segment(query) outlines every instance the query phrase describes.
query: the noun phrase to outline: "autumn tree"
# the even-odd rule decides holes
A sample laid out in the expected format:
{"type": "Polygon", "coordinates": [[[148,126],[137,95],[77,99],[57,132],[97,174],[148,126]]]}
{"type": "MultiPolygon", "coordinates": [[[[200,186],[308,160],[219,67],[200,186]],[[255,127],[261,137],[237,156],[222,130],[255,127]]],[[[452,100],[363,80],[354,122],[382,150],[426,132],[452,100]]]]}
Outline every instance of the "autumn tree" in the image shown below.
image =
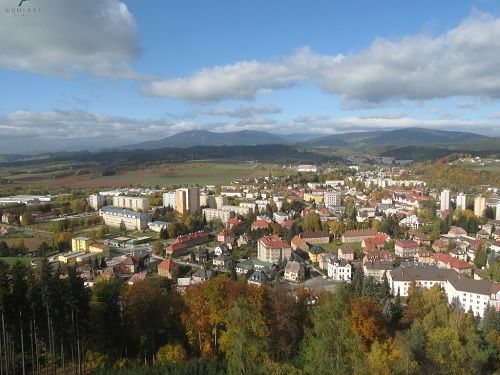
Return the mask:
{"type": "Polygon", "coordinates": [[[374,299],[367,297],[362,297],[351,301],[351,314],[352,312],[351,327],[352,331],[358,335],[365,348],[369,348],[374,341],[384,339],[387,335],[386,324],[382,312],[382,307],[374,299]]]}
{"type": "Polygon", "coordinates": [[[334,293],[323,296],[318,306],[313,308],[310,314],[310,328],[306,328],[304,338],[301,347],[301,358],[306,374],[352,374],[356,368],[364,363],[364,353],[360,349],[361,343],[358,336],[351,333],[351,319],[349,305],[349,291],[343,287],[338,287],[334,293]]]}
{"type": "Polygon", "coordinates": [[[221,337],[221,348],[227,359],[227,369],[229,375],[252,374],[264,373],[263,368],[265,363],[268,358],[269,338],[269,331],[260,313],[250,304],[245,299],[241,298],[236,301],[234,306],[227,312],[227,328],[221,337]]]}

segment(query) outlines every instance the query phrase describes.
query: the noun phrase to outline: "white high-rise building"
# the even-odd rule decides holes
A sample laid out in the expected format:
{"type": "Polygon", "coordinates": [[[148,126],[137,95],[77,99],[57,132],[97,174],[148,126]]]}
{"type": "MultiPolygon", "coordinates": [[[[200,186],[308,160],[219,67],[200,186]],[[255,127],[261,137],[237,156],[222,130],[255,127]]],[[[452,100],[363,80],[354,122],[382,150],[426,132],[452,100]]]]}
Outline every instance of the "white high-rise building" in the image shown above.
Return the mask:
{"type": "Polygon", "coordinates": [[[221,209],[223,205],[224,206],[225,206],[229,204],[229,197],[220,195],[215,197],[216,207],[217,209],[221,209]]]}
{"type": "Polygon", "coordinates": [[[146,212],[149,207],[149,202],[148,198],[139,197],[119,196],[115,196],[113,199],[113,206],[123,208],[130,209],[135,211],[139,211],[146,212]]]}
{"type": "Polygon", "coordinates": [[[341,204],[342,192],[331,191],[329,192],[325,192],[324,195],[324,203],[326,207],[340,206],[341,204]]]}
{"type": "Polygon", "coordinates": [[[481,196],[479,196],[475,198],[474,205],[474,215],[479,217],[482,216],[486,207],[486,198],[481,196]]]}
{"type": "Polygon", "coordinates": [[[203,207],[215,208],[216,206],[216,200],[214,195],[210,195],[206,193],[201,193],[200,196],[200,206],[203,207]]]}
{"type": "Polygon", "coordinates": [[[97,210],[106,205],[106,196],[98,194],[93,194],[89,196],[89,203],[92,208],[96,210],[97,210]]]}
{"type": "Polygon", "coordinates": [[[169,192],[163,193],[163,206],[166,207],[172,207],[174,210],[176,207],[176,195],[175,191],[173,191],[169,192]]]}
{"type": "Polygon", "coordinates": [[[450,206],[450,191],[448,190],[444,190],[441,192],[440,199],[440,209],[441,211],[445,211],[449,210],[450,206]]]}
{"type": "Polygon", "coordinates": [[[199,211],[200,207],[200,189],[197,187],[190,187],[186,188],[176,189],[176,210],[181,216],[185,213],[195,213],[199,211]]]}
{"type": "Polygon", "coordinates": [[[467,195],[463,193],[459,193],[457,196],[456,201],[456,208],[461,210],[464,211],[467,209],[467,195]]]}
{"type": "Polygon", "coordinates": [[[495,218],[496,220],[500,220],[500,203],[497,203],[496,208],[496,214],[495,218]]]}

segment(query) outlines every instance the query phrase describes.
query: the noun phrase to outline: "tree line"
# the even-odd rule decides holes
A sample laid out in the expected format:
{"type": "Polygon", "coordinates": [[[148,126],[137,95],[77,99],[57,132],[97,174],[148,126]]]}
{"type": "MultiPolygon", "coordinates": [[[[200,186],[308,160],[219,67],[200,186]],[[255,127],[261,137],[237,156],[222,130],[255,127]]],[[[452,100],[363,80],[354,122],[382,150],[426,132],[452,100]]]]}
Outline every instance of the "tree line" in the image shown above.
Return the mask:
{"type": "Polygon", "coordinates": [[[292,293],[278,282],[272,287],[259,287],[222,275],[203,283],[189,287],[184,294],[179,294],[169,280],[154,277],[129,285],[118,278],[102,279],[91,288],[86,288],[80,276],[72,268],[64,278],[45,261],[34,270],[19,263],[10,267],[0,261],[0,366],[2,374],[53,374],[63,370],[77,375],[88,371],[100,374],[161,374],[387,374],[486,374],[498,370],[500,355],[500,316],[490,307],[481,322],[470,313],[452,309],[439,285],[425,291],[413,286],[407,299],[391,295],[386,276],[380,284],[369,277],[364,278],[361,269],[356,269],[352,284],[339,286],[333,293],[312,293],[300,288],[292,293]]]}

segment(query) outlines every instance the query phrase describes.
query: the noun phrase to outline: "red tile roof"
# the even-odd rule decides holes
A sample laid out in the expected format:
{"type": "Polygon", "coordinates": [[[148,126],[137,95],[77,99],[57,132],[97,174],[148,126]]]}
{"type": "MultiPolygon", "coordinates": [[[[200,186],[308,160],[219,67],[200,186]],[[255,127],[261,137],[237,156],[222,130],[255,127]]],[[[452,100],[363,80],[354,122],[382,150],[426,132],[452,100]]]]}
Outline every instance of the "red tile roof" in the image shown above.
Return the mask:
{"type": "Polygon", "coordinates": [[[269,227],[269,223],[267,221],[263,220],[256,220],[251,224],[251,228],[253,229],[256,228],[261,229],[265,229],[269,227]]]}
{"type": "Polygon", "coordinates": [[[397,246],[403,248],[415,248],[419,246],[417,242],[413,241],[398,240],[397,242],[396,240],[395,246],[397,246]]]}
{"type": "Polygon", "coordinates": [[[264,246],[268,248],[274,249],[285,248],[290,248],[290,245],[284,241],[279,237],[275,235],[267,235],[269,236],[264,236],[258,240],[264,246]]]}
{"type": "Polygon", "coordinates": [[[161,269],[170,270],[176,267],[176,263],[169,259],[165,259],[158,265],[158,269],[161,269]]]}
{"type": "Polygon", "coordinates": [[[457,269],[469,269],[473,267],[467,262],[463,261],[462,261],[452,257],[448,254],[441,253],[437,253],[433,255],[433,259],[437,262],[439,262],[448,265],[452,268],[457,269]]]}
{"type": "Polygon", "coordinates": [[[363,237],[376,236],[378,233],[378,231],[374,229],[367,229],[363,230],[351,230],[347,231],[342,235],[345,237],[363,237]]]}

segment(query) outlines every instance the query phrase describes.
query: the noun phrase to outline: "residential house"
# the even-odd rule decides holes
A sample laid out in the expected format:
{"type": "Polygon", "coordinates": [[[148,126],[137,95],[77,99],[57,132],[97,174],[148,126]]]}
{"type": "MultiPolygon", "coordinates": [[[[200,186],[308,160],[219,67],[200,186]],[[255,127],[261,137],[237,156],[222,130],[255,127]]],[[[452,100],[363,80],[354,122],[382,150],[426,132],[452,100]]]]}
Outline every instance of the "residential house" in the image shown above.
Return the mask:
{"type": "Polygon", "coordinates": [[[416,242],[412,240],[397,240],[394,247],[396,255],[403,258],[412,258],[419,251],[420,247],[417,242],[416,242]]]}
{"type": "Polygon", "coordinates": [[[214,250],[214,252],[215,256],[219,256],[232,253],[228,245],[224,244],[219,244],[214,250]]]}
{"type": "Polygon", "coordinates": [[[433,252],[421,249],[415,254],[414,258],[415,262],[423,264],[434,264],[434,257],[433,259],[434,254],[433,252]]]}
{"type": "Polygon", "coordinates": [[[440,253],[436,253],[433,257],[436,263],[439,268],[445,268],[452,269],[460,273],[468,276],[472,276],[472,271],[473,267],[468,262],[453,258],[453,257],[448,254],[440,253]]]}
{"type": "Polygon", "coordinates": [[[329,243],[330,241],[330,237],[329,233],[325,232],[304,232],[298,235],[307,243],[310,244],[322,244],[329,243]]]}
{"type": "Polygon", "coordinates": [[[258,269],[254,271],[247,281],[250,284],[260,286],[265,284],[270,281],[268,277],[264,271],[258,269]]]}
{"type": "Polygon", "coordinates": [[[233,244],[235,240],[235,235],[233,231],[229,229],[224,229],[220,231],[217,236],[217,241],[224,244],[233,244]]]}
{"type": "Polygon", "coordinates": [[[129,284],[127,285],[133,285],[140,282],[144,281],[146,278],[147,274],[146,272],[143,272],[139,273],[134,273],[130,278],[127,283],[129,284]]]}
{"type": "Polygon", "coordinates": [[[312,245],[314,246],[309,247],[308,253],[309,259],[312,263],[318,263],[321,258],[324,253],[325,255],[325,250],[321,247],[317,245],[312,245]]]}
{"type": "Polygon", "coordinates": [[[178,271],[178,267],[176,263],[173,261],[169,259],[165,259],[159,264],[157,268],[159,276],[168,278],[169,279],[174,279],[177,275],[178,271]]]}
{"type": "Polygon", "coordinates": [[[288,261],[285,267],[284,272],[284,279],[288,280],[289,281],[298,282],[302,281],[305,277],[305,270],[303,266],[299,262],[293,261],[288,261]]]}
{"type": "Polygon", "coordinates": [[[228,269],[229,265],[229,264],[232,260],[232,255],[228,254],[224,254],[219,256],[218,256],[213,259],[213,265],[221,269],[228,269]]]}
{"type": "Polygon", "coordinates": [[[467,233],[463,228],[454,226],[453,228],[452,226],[448,232],[448,236],[451,238],[453,238],[463,236],[467,236],[467,233]]]}
{"type": "Polygon", "coordinates": [[[204,269],[206,268],[202,267],[199,269],[194,273],[193,274],[191,278],[192,278],[193,283],[199,283],[204,282],[214,277],[213,271],[209,269],[204,269]]]}
{"type": "Polygon", "coordinates": [[[195,258],[196,262],[201,263],[207,263],[210,258],[209,254],[208,249],[204,248],[199,248],[195,253],[195,258]]]}
{"type": "Polygon", "coordinates": [[[258,252],[258,259],[262,261],[277,263],[281,260],[282,261],[291,259],[291,255],[292,251],[291,247],[285,241],[279,237],[275,235],[267,235],[259,239],[257,248],[258,252]]]}
{"type": "Polygon", "coordinates": [[[375,261],[371,262],[367,262],[363,263],[363,271],[365,277],[373,277],[376,281],[381,282],[383,278],[383,275],[389,273],[394,267],[392,262],[384,261],[375,261]]]}
{"type": "Polygon", "coordinates": [[[332,253],[326,253],[326,254],[320,257],[318,263],[320,269],[327,270],[329,262],[333,259],[336,258],[334,254],[332,253]]]}
{"type": "Polygon", "coordinates": [[[440,238],[435,241],[434,241],[432,245],[432,249],[437,252],[446,252],[448,249],[450,241],[448,239],[442,238],[440,238]]]}
{"type": "Polygon", "coordinates": [[[252,231],[257,230],[262,230],[267,229],[269,228],[269,224],[267,221],[263,220],[255,220],[251,225],[251,229],[252,231]]]}
{"type": "Polygon", "coordinates": [[[364,230],[350,230],[345,232],[342,236],[342,242],[345,243],[358,242],[362,242],[364,239],[376,237],[379,232],[377,230],[373,229],[366,229],[364,230]]]}
{"type": "Polygon", "coordinates": [[[305,253],[308,252],[309,248],[309,245],[298,235],[296,235],[292,238],[291,243],[291,248],[295,251],[299,250],[305,253]]]}
{"type": "Polygon", "coordinates": [[[337,252],[337,255],[340,260],[355,261],[353,260],[357,257],[355,251],[352,247],[347,244],[342,244],[339,248],[337,252]]]}
{"type": "Polygon", "coordinates": [[[337,257],[329,261],[328,268],[328,277],[338,281],[344,281],[351,280],[352,274],[352,266],[348,261],[344,260],[339,260],[337,257]]]}

